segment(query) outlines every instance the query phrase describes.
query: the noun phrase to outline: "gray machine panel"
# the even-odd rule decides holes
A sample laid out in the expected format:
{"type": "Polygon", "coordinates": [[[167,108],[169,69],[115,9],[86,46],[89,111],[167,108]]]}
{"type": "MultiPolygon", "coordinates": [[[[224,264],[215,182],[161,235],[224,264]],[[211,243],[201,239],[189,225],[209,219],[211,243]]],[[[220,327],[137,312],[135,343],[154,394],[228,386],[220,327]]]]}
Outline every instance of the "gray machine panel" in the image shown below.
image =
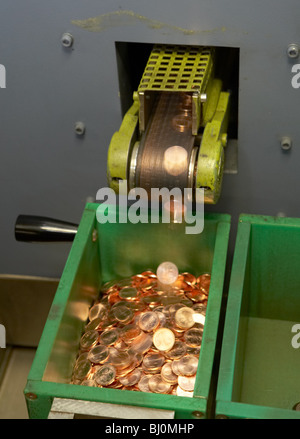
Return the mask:
{"type": "Polygon", "coordinates": [[[288,59],[286,50],[289,43],[300,42],[299,26],[300,10],[298,0],[241,1],[235,0],[139,1],[91,0],[87,2],[76,0],[37,1],[33,0],[4,0],[1,5],[0,24],[0,63],[6,67],[6,88],[0,88],[1,199],[2,203],[0,273],[60,277],[70,248],[70,244],[31,244],[19,243],[14,240],[14,223],[18,213],[49,216],[78,223],[88,197],[94,198],[98,189],[107,185],[106,176],[106,160],[109,143],[113,134],[119,127],[122,119],[115,42],[163,43],[238,47],[240,51],[238,135],[238,173],[224,175],[222,197],[217,205],[205,209],[232,214],[234,224],[241,213],[300,216],[299,196],[300,130],[299,117],[300,89],[294,89],[291,84],[292,74],[291,69],[300,59],[288,59]],[[69,32],[75,37],[72,49],[63,49],[60,39],[63,32],[69,32]],[[75,136],[74,127],[75,121],[84,121],[87,131],[83,137],[75,136]],[[293,145],[290,151],[281,151],[280,140],[282,136],[292,137],[293,145]]]}

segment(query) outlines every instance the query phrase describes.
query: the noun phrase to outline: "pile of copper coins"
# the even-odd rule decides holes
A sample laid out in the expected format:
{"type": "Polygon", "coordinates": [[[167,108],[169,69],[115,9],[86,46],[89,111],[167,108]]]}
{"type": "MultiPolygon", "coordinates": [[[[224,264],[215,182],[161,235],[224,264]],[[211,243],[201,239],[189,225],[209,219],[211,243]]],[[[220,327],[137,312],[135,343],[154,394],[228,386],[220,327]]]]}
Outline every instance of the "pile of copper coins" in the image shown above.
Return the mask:
{"type": "Polygon", "coordinates": [[[192,397],[195,383],[204,326],[210,282],[210,274],[202,274],[198,278],[187,272],[180,274],[170,288],[162,287],[155,273],[149,270],[126,279],[110,282],[103,285],[98,299],[89,310],[89,319],[80,341],[80,350],[73,370],[72,383],[87,386],[100,387],[192,397]]]}

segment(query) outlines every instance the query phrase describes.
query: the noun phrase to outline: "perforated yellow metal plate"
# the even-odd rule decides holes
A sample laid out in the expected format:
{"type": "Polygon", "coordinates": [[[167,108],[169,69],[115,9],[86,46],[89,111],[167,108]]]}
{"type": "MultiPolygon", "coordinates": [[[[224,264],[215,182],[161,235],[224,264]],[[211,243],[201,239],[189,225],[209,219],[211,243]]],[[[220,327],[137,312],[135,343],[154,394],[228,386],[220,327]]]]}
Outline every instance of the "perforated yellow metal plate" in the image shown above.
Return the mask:
{"type": "Polygon", "coordinates": [[[213,66],[212,57],[212,48],[203,47],[160,45],[155,45],[150,56],[138,89],[139,92],[154,91],[170,91],[193,92],[201,92],[205,87],[213,66]]]}

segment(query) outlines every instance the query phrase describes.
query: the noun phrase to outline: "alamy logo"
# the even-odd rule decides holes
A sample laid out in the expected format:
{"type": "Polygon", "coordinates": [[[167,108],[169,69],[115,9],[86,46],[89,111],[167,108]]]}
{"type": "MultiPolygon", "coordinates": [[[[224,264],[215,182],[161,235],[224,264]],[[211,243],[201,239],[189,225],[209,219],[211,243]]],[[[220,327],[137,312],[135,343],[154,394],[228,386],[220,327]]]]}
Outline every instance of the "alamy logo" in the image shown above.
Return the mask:
{"type": "Polygon", "coordinates": [[[294,324],[292,328],[292,333],[296,333],[297,334],[293,336],[291,342],[293,348],[296,349],[300,348],[300,324],[294,324]]]}
{"type": "Polygon", "coordinates": [[[296,89],[300,88],[300,64],[296,64],[292,66],[291,72],[295,74],[292,78],[291,83],[293,88],[296,89]]]}
{"type": "Polygon", "coordinates": [[[0,324],[0,348],[6,348],[6,331],[4,325],[0,324]]]}
{"type": "Polygon", "coordinates": [[[6,70],[4,65],[0,64],[0,88],[6,88],[6,70]]]}

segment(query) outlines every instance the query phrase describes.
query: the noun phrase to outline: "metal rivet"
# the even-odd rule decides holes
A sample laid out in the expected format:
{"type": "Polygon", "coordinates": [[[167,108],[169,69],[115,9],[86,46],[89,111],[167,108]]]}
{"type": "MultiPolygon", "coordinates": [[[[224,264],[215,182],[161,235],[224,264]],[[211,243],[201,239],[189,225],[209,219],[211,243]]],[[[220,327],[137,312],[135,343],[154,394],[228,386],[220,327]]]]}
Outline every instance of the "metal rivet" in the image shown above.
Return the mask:
{"type": "Polygon", "coordinates": [[[75,123],[75,133],[79,136],[80,136],[84,135],[85,131],[85,124],[83,122],[79,121],[75,123]]]}
{"type": "Polygon", "coordinates": [[[293,408],[293,410],[298,411],[300,411],[300,402],[299,402],[295,404],[293,408]]]}
{"type": "Polygon", "coordinates": [[[29,392],[30,393],[26,393],[25,396],[26,398],[30,400],[34,400],[37,399],[37,395],[33,393],[29,392]]]}
{"type": "Polygon", "coordinates": [[[291,149],[292,145],[292,139],[289,137],[282,137],[280,141],[280,143],[282,150],[286,151],[290,149],[291,149]]]}
{"type": "Polygon", "coordinates": [[[196,419],[201,419],[205,417],[204,413],[199,411],[196,411],[192,412],[192,417],[196,419]]]}
{"type": "Polygon", "coordinates": [[[293,59],[298,57],[299,55],[299,48],[298,44],[292,43],[291,45],[290,43],[287,49],[287,53],[289,58],[293,58],[293,59]]]}
{"type": "Polygon", "coordinates": [[[229,419],[226,415],[221,414],[219,415],[218,415],[214,418],[219,419],[229,419]]]}
{"type": "Polygon", "coordinates": [[[95,242],[96,242],[98,238],[98,234],[97,230],[94,230],[92,234],[92,241],[95,242]]]}
{"type": "Polygon", "coordinates": [[[200,102],[204,103],[205,102],[207,101],[207,94],[206,93],[202,93],[200,96],[200,102]]]}
{"type": "Polygon", "coordinates": [[[73,36],[69,33],[64,33],[61,38],[61,42],[64,47],[67,48],[71,48],[74,42],[74,40],[73,36]]]}

